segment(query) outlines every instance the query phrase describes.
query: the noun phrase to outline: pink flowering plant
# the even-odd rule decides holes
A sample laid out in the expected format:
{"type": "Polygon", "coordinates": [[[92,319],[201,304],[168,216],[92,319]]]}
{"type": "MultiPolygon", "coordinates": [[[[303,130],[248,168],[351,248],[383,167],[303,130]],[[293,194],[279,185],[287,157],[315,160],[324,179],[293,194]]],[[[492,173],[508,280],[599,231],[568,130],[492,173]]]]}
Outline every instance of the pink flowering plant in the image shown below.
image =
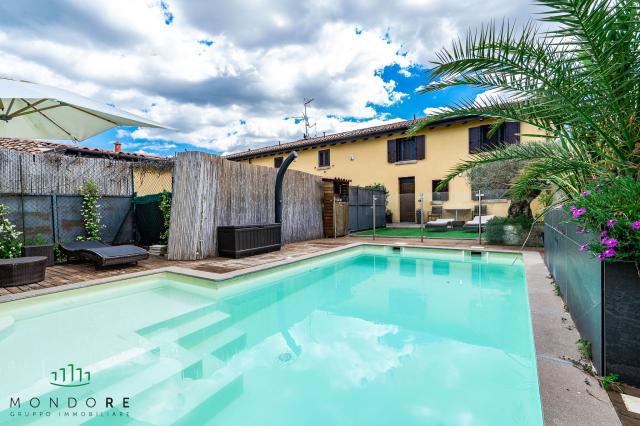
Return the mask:
{"type": "Polygon", "coordinates": [[[640,259],[640,181],[630,177],[617,177],[612,179],[602,178],[594,178],[585,190],[564,205],[565,210],[572,217],[570,221],[576,224],[576,233],[589,233],[594,237],[591,242],[580,247],[579,251],[591,251],[599,260],[618,259],[636,260],[640,259]]]}

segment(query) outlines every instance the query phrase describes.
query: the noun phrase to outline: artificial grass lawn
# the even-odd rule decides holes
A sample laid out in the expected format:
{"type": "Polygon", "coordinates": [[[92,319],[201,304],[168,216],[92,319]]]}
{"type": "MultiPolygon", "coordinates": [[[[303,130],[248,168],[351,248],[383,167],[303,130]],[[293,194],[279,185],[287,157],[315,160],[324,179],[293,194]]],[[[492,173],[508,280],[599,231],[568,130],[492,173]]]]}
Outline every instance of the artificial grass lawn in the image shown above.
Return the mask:
{"type": "MultiPolygon", "coordinates": [[[[424,234],[425,239],[426,238],[457,239],[474,239],[478,237],[477,232],[468,232],[461,230],[429,231],[425,229],[424,234]]],[[[401,237],[420,237],[420,228],[378,228],[376,231],[376,236],[401,237]]],[[[369,236],[373,235],[373,230],[366,230],[364,231],[357,232],[353,235],[362,236],[369,236]]]]}

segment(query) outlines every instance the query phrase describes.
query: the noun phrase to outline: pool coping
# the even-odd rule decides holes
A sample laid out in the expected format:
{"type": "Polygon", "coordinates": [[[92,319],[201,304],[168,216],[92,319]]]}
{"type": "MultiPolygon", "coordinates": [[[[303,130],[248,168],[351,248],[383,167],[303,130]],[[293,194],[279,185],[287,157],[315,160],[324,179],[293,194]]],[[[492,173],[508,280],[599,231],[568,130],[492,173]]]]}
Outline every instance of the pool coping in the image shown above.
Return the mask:
{"type": "Polygon", "coordinates": [[[457,251],[466,250],[501,253],[522,254],[519,250],[489,249],[484,246],[472,246],[467,248],[418,245],[402,242],[390,243],[364,242],[360,241],[300,256],[293,256],[280,260],[237,270],[221,273],[202,271],[180,266],[171,266],[163,267],[125,274],[46,288],[0,296],[0,304],[50,294],[119,281],[165,273],[170,273],[219,282],[228,280],[252,273],[259,272],[302,261],[343,251],[362,246],[373,245],[396,246],[424,249],[457,251]]]}
{"type": "Polygon", "coordinates": [[[604,424],[613,425],[621,424],[613,406],[605,391],[600,387],[598,381],[577,368],[569,360],[579,358],[575,342],[579,336],[569,313],[565,311],[561,298],[556,295],[547,269],[540,252],[488,248],[480,245],[466,248],[419,245],[402,242],[373,242],[357,242],[295,257],[291,257],[276,261],[224,273],[205,272],[184,267],[170,266],[54,287],[35,290],[27,292],[0,296],[0,304],[35,297],[135,278],[168,273],[221,282],[249,274],[300,262],[362,246],[375,245],[458,251],[465,250],[517,254],[521,255],[525,272],[535,348],[540,396],[545,424],[597,426],[604,424]]]}

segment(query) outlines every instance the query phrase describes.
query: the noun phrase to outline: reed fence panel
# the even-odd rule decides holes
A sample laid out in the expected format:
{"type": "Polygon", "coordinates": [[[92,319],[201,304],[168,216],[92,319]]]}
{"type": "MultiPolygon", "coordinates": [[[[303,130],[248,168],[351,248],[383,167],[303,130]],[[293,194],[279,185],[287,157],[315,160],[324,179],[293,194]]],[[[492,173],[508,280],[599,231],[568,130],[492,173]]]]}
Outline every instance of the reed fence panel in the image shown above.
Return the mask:
{"type": "MultiPolygon", "coordinates": [[[[174,188],[168,257],[177,260],[194,260],[217,255],[217,227],[231,225],[266,224],[274,222],[275,182],[277,169],[230,161],[214,155],[197,152],[178,153],[174,171],[174,188]]],[[[283,183],[283,244],[323,237],[322,218],[322,182],[320,177],[298,171],[288,170],[283,183]]]]}
{"type": "Polygon", "coordinates": [[[61,154],[51,153],[34,155],[27,153],[11,150],[0,150],[0,193],[11,194],[66,194],[71,195],[78,194],[81,186],[89,179],[100,185],[102,194],[108,196],[130,196],[133,192],[133,181],[130,163],[107,159],[75,157],[65,156],[61,154]]]}

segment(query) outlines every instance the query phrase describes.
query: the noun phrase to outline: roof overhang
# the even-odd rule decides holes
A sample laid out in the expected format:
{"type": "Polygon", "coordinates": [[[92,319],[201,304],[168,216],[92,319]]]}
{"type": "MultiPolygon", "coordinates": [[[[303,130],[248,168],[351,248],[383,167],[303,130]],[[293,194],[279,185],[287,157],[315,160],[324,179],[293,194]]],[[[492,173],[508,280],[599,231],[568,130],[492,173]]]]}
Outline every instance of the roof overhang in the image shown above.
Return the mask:
{"type": "MultiPolygon", "coordinates": [[[[372,138],[379,138],[383,136],[390,136],[397,133],[404,133],[422,119],[420,119],[394,123],[351,131],[295,141],[288,143],[274,145],[225,155],[224,158],[231,160],[243,160],[278,154],[283,154],[295,150],[302,150],[317,147],[334,145],[349,142],[355,142],[359,140],[366,140],[372,138]]],[[[476,115],[469,115],[467,116],[443,119],[434,122],[425,127],[427,129],[432,129],[437,127],[448,126],[487,119],[487,117],[476,115]]]]}

